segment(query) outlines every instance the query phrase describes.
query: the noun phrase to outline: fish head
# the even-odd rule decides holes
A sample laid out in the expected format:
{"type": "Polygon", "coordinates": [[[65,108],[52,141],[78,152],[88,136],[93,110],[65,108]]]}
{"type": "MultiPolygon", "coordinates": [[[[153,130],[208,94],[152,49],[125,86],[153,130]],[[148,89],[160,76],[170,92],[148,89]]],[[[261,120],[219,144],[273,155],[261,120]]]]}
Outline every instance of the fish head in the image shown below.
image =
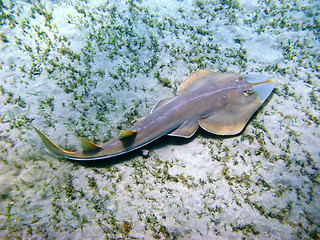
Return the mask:
{"type": "Polygon", "coordinates": [[[233,75],[229,74],[229,76],[218,82],[221,90],[229,90],[227,91],[221,91],[223,100],[220,105],[220,107],[205,117],[199,119],[199,123],[202,128],[217,135],[234,135],[240,133],[245,127],[252,116],[268,97],[275,87],[275,81],[270,77],[255,75],[233,75]]]}
{"type": "Polygon", "coordinates": [[[253,102],[260,106],[268,97],[274,89],[276,82],[271,78],[267,76],[254,75],[250,74],[246,74],[240,75],[229,80],[231,82],[227,85],[234,86],[235,91],[232,91],[232,94],[228,96],[228,103],[234,105],[240,105],[247,106],[253,103],[253,102]]]}
{"type": "Polygon", "coordinates": [[[276,81],[272,78],[268,76],[257,75],[249,74],[245,74],[247,75],[242,75],[243,79],[243,81],[247,83],[246,84],[245,88],[243,91],[244,96],[247,97],[253,98],[254,97],[256,101],[260,102],[261,104],[266,100],[273,90],[276,84],[276,81]],[[247,86],[249,83],[250,87],[247,86]]]}

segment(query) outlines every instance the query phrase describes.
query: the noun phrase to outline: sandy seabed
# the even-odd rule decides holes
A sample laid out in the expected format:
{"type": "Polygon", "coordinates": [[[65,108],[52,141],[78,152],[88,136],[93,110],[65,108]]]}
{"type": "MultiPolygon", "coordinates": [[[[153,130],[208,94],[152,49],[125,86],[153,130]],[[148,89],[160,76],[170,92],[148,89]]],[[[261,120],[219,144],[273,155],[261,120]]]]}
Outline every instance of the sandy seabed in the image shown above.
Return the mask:
{"type": "Polygon", "coordinates": [[[320,158],[320,114],[319,110],[320,82],[320,5],[318,1],[229,0],[195,1],[133,1],[87,1],[66,0],[62,1],[2,1],[0,5],[0,239],[320,239],[320,195],[319,180],[320,158]],[[201,69],[226,72],[258,73],[272,76],[279,81],[274,92],[241,134],[233,137],[218,137],[200,130],[189,140],[164,137],[138,151],[113,159],[95,162],[73,162],[47,153],[32,127],[37,126],[62,147],[73,150],[80,145],[77,137],[81,136],[97,143],[106,142],[122,128],[131,127],[131,122],[146,115],[158,100],[175,94],[182,80],[191,73],[201,69]]]}

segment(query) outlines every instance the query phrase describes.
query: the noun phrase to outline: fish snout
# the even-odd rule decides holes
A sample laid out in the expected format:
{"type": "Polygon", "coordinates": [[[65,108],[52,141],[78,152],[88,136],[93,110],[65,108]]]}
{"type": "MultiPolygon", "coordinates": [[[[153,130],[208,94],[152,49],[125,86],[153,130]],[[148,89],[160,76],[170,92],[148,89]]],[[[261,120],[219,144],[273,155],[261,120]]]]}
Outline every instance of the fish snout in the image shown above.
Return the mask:
{"type": "Polygon", "coordinates": [[[276,84],[276,81],[272,78],[268,76],[256,75],[246,74],[248,75],[244,75],[244,79],[250,84],[258,99],[262,104],[265,100],[266,100],[273,90],[276,84]]]}

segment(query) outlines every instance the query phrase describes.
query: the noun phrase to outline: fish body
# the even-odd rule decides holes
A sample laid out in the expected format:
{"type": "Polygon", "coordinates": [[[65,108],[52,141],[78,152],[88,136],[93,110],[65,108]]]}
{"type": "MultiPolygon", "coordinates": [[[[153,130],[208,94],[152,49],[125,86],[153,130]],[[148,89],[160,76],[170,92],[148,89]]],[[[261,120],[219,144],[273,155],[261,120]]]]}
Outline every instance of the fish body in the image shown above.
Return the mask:
{"type": "Polygon", "coordinates": [[[178,96],[161,100],[157,103],[149,115],[137,122],[129,130],[121,130],[119,136],[112,139],[100,147],[82,138],[82,151],[76,152],[71,152],[64,150],[53,143],[41,132],[36,127],[35,129],[42,140],[45,146],[49,151],[69,159],[76,160],[95,160],[104,159],[117,156],[132,151],[149,143],[166,134],[179,137],[190,138],[197,130],[199,126],[208,131],[214,134],[221,135],[234,135],[241,132],[253,114],[271,93],[275,85],[274,81],[269,77],[253,75],[246,75],[227,73],[217,73],[209,71],[201,70],[189,76],[182,84],[179,89],[178,96]]]}

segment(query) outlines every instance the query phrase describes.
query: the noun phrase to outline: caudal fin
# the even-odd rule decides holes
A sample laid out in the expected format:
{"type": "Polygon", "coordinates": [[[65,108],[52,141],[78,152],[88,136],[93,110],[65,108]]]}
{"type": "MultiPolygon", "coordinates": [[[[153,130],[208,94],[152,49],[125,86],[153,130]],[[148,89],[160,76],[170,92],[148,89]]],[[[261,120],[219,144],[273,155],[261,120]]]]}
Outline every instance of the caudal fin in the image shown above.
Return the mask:
{"type": "Polygon", "coordinates": [[[33,126],[34,129],[41,139],[45,146],[45,147],[49,152],[60,155],[64,157],[74,157],[78,155],[76,154],[78,153],[74,152],[67,151],[61,148],[55,144],[46,136],[39,130],[35,127],[33,126]]]}

